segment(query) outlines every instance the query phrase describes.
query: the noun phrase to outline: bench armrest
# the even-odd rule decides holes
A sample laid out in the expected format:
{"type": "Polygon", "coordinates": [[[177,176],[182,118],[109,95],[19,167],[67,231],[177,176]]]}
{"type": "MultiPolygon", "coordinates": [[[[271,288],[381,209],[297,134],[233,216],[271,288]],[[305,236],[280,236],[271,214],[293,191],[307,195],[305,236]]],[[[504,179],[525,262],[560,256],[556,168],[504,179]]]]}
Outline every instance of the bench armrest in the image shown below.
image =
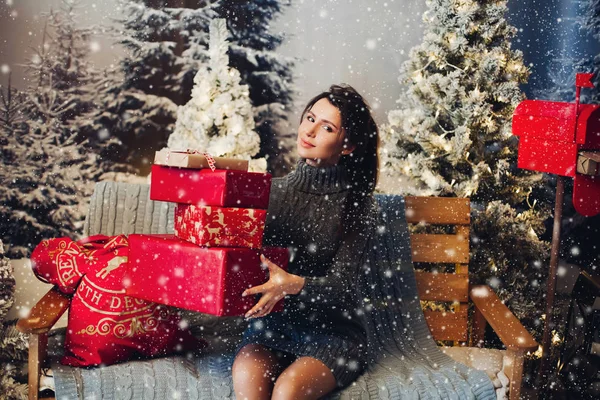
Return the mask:
{"type": "Polygon", "coordinates": [[[28,317],[19,319],[17,323],[16,327],[20,332],[28,334],[39,334],[48,332],[56,323],[68,308],[70,304],[70,296],[62,293],[55,286],[39,300],[37,304],[32,308],[28,317]]]}
{"type": "Polygon", "coordinates": [[[476,313],[480,313],[485,320],[494,330],[507,349],[517,351],[525,352],[538,350],[539,345],[521,323],[507,307],[501,301],[493,290],[487,286],[483,285],[471,287],[469,295],[475,307],[476,313]]]}

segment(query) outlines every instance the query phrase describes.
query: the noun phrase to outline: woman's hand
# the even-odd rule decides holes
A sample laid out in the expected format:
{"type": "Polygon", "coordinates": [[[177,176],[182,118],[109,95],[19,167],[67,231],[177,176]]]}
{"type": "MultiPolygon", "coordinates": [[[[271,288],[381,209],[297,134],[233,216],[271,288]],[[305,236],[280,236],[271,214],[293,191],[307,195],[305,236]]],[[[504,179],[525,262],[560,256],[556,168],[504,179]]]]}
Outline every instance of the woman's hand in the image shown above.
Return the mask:
{"type": "Polygon", "coordinates": [[[262,254],[260,258],[263,264],[267,266],[269,270],[269,280],[264,284],[247,289],[242,294],[242,296],[252,295],[260,293],[263,294],[257,304],[244,315],[246,319],[265,316],[270,313],[276,303],[288,294],[296,294],[300,292],[304,285],[304,278],[287,272],[269,260],[262,254]]]}

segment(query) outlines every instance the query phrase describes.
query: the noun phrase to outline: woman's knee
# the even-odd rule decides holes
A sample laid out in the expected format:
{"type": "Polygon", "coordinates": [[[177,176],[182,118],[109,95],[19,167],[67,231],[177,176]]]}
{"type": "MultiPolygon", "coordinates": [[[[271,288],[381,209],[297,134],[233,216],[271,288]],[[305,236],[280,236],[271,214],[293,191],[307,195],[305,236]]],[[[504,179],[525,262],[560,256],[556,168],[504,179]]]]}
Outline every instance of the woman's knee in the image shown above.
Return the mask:
{"type": "Polygon", "coordinates": [[[272,400],[302,399],[317,399],[336,389],[336,381],[330,369],[325,366],[322,362],[308,357],[304,357],[299,359],[286,369],[282,373],[277,379],[274,386],[272,400]]]}
{"type": "Polygon", "coordinates": [[[234,361],[232,368],[232,373],[235,380],[257,379],[262,376],[267,377],[273,380],[274,375],[278,369],[278,362],[275,356],[267,349],[260,345],[250,344],[243,347],[238,353],[234,361]]]}

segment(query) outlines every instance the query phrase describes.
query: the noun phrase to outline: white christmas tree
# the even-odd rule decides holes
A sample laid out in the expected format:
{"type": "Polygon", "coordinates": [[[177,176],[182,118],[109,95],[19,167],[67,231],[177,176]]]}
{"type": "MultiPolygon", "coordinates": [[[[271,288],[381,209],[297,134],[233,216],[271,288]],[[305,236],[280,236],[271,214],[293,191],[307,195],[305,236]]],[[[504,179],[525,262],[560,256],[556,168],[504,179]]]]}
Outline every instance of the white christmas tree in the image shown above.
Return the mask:
{"type": "Polygon", "coordinates": [[[213,19],[210,25],[209,62],[207,67],[201,67],[195,76],[192,97],[188,103],[178,108],[176,126],[168,141],[168,148],[177,150],[194,149],[204,151],[218,157],[249,158],[257,154],[260,148],[260,137],[254,130],[255,126],[252,107],[249,96],[248,85],[240,85],[240,72],[229,66],[227,32],[225,19],[213,19]]]}

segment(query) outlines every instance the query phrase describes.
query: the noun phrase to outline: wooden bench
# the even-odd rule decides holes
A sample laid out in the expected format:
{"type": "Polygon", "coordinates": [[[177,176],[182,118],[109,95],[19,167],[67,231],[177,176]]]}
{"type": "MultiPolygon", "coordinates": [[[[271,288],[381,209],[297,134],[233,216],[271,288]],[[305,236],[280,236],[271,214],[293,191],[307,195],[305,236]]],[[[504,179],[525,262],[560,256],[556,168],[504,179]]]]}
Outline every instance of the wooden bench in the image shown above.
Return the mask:
{"type": "MultiPolygon", "coordinates": [[[[452,357],[459,350],[468,349],[472,352],[478,350],[467,346],[482,345],[486,324],[491,326],[505,346],[504,372],[509,379],[509,399],[520,399],[524,358],[527,352],[535,351],[539,346],[534,339],[488,286],[470,286],[468,273],[469,257],[470,207],[469,198],[406,197],[406,220],[420,232],[411,234],[412,257],[416,267],[424,266],[426,270],[416,270],[417,285],[421,301],[442,303],[446,310],[424,310],[425,317],[434,339],[457,346],[447,353],[452,357]],[[443,227],[449,232],[441,233],[421,232],[428,228],[439,229],[443,227]]],[[[18,321],[17,328],[22,332],[30,334],[29,363],[29,399],[38,399],[40,367],[45,362],[48,333],[69,306],[69,297],[52,288],[32,309],[29,316],[18,321]]],[[[171,210],[163,207],[160,224],[167,225],[171,210]]],[[[88,234],[94,233],[94,221],[89,221],[89,214],[84,231],[88,234]]],[[[112,228],[123,233],[133,233],[133,227],[120,226],[112,228]]],[[[144,227],[147,231],[138,233],[155,233],[152,228],[144,227]]],[[[152,202],[148,201],[147,207],[152,207],[152,202]]],[[[157,214],[154,208],[151,213],[157,214]]]]}
{"type": "Polygon", "coordinates": [[[409,224],[433,227],[446,226],[452,228],[452,232],[440,234],[424,233],[411,233],[412,260],[415,264],[417,284],[421,301],[451,303],[452,312],[431,310],[424,309],[425,318],[435,341],[450,341],[457,345],[482,345],[486,326],[490,325],[504,345],[507,360],[505,371],[510,383],[509,392],[511,400],[520,398],[525,354],[537,350],[539,345],[514,315],[488,286],[482,285],[470,286],[469,281],[469,272],[470,202],[468,198],[406,197],[406,219],[409,224]],[[430,269],[443,266],[444,272],[437,271],[429,272],[417,269],[421,263],[430,269]],[[473,307],[469,311],[469,300],[473,307]]]}

